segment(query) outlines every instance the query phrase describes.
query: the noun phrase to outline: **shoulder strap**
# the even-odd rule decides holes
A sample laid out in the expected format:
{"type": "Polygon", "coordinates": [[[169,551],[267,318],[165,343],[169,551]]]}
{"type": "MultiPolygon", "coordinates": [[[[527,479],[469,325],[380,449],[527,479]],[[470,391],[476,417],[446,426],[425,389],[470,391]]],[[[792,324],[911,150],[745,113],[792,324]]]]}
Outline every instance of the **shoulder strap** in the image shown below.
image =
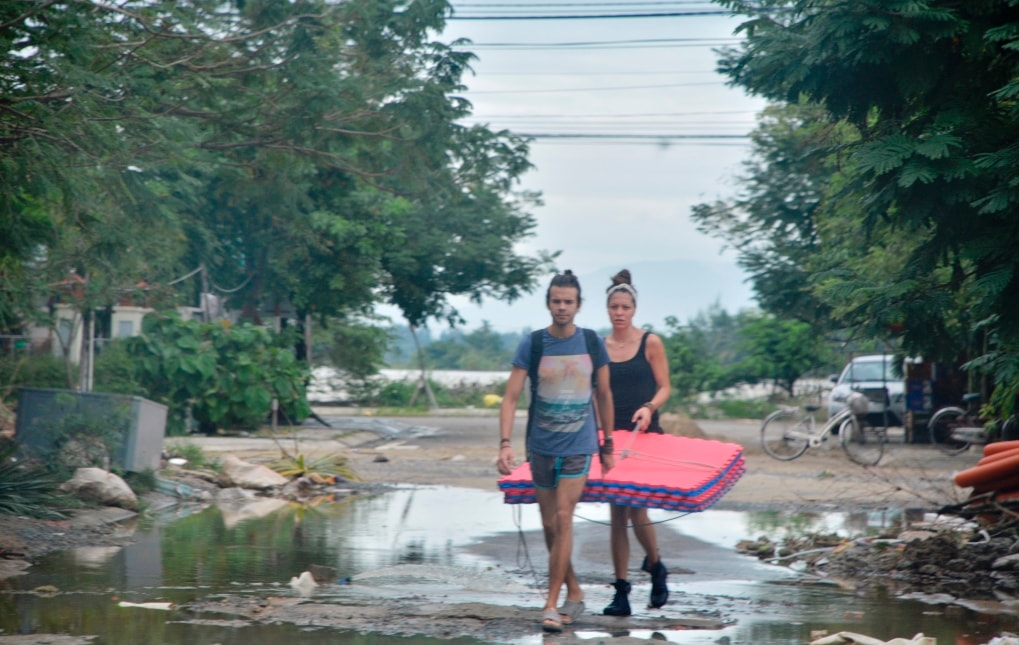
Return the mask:
{"type": "Polygon", "coordinates": [[[527,424],[525,430],[525,454],[529,455],[529,440],[531,428],[533,420],[537,397],[538,381],[538,369],[543,353],[543,329],[532,331],[530,338],[531,343],[528,367],[528,373],[530,393],[530,398],[528,408],[527,424]]]}
{"type": "Polygon", "coordinates": [[[592,388],[595,389],[597,385],[597,370],[596,365],[599,354],[599,339],[595,331],[587,328],[582,328],[585,336],[587,351],[591,358],[592,364],[592,388]]]}
{"type": "Polygon", "coordinates": [[[646,351],[646,342],[651,333],[650,331],[645,331],[641,338],[638,350],[638,355],[644,355],[646,351]]]}
{"type": "Polygon", "coordinates": [[[537,377],[539,365],[543,354],[543,329],[539,329],[531,332],[531,339],[530,356],[528,366],[528,373],[532,395],[537,391],[537,377]]]}

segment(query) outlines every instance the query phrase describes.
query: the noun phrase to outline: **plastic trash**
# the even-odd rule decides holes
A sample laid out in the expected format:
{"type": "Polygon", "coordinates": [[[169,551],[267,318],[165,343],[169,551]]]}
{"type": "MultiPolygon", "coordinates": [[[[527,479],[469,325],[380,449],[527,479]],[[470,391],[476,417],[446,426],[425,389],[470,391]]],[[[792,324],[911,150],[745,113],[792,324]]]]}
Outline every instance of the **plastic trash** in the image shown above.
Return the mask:
{"type": "Polygon", "coordinates": [[[843,645],[847,644],[864,645],[937,645],[937,639],[933,637],[926,637],[922,633],[918,634],[911,639],[897,638],[887,641],[860,634],[849,632],[838,632],[838,633],[827,636],[811,641],[811,645],[843,645]]]}
{"type": "Polygon", "coordinates": [[[292,577],[289,583],[291,587],[298,591],[303,596],[309,596],[317,586],[319,586],[314,577],[310,571],[305,571],[296,577],[292,577]]]}
{"type": "Polygon", "coordinates": [[[171,602],[149,602],[137,603],[122,601],[118,603],[118,607],[151,609],[158,610],[170,610],[173,608],[171,602]]]}

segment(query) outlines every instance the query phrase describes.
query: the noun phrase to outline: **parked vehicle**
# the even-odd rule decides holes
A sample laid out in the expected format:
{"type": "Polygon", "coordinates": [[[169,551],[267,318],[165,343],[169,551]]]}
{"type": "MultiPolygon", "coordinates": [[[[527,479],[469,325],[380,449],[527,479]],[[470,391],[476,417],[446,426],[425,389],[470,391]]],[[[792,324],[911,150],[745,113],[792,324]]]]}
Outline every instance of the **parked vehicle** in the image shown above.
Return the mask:
{"type": "Polygon", "coordinates": [[[902,426],[905,415],[905,394],[904,377],[895,373],[895,358],[892,354],[859,355],[850,361],[838,376],[833,375],[831,379],[835,384],[829,396],[828,409],[829,416],[835,416],[845,409],[848,397],[854,391],[863,393],[870,401],[867,419],[869,424],[878,427],[902,426]]]}

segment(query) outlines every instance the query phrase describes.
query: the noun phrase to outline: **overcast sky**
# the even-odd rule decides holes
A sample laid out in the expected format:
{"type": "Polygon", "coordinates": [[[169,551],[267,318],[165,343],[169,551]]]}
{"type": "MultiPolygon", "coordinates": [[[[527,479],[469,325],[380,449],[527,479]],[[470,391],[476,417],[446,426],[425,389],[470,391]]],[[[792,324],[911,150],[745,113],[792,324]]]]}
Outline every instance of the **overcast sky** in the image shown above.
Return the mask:
{"type": "MultiPolygon", "coordinates": [[[[579,275],[604,272],[642,262],[700,261],[732,274],[733,255],[722,255],[722,242],[696,232],[689,216],[692,205],[735,194],[734,180],[750,148],[746,138],[765,102],[728,87],[715,69],[717,56],[711,49],[736,42],[737,20],[723,15],[661,15],[721,11],[713,4],[688,0],[615,3],[572,0],[562,2],[454,0],[455,16],[439,39],[470,38],[469,48],[480,58],[474,64],[475,76],[466,78],[476,121],[500,129],[538,136],[531,145],[531,162],[537,167],[525,177],[524,188],[542,192],[544,205],[536,209],[537,233],[521,250],[561,250],[558,269],[570,268],[579,275]],[[656,13],[655,17],[536,19],[543,15],[615,15],[656,13]],[[498,18],[532,16],[524,21],[498,18]],[[569,139],[562,135],[598,135],[569,139]]],[[[463,308],[471,328],[485,318],[498,329],[517,329],[518,319],[506,320],[506,308],[463,308]]],[[[749,305],[749,289],[739,283],[716,295],[732,311],[749,305]]],[[[684,312],[707,309],[714,299],[707,294],[703,303],[684,303],[684,312]]],[[[518,315],[532,319],[544,312],[518,309],[518,315]]],[[[676,275],[675,280],[700,280],[699,275],[676,275]]],[[[639,290],[641,275],[633,276],[639,290]]]]}

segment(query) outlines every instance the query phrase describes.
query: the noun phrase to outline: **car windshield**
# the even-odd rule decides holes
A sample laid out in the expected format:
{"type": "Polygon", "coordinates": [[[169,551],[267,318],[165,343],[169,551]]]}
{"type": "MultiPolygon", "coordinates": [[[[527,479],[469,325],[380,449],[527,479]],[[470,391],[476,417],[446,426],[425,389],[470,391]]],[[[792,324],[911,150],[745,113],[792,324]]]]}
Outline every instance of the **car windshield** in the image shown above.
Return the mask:
{"type": "Polygon", "coordinates": [[[883,361],[879,360],[874,361],[868,361],[852,362],[845,370],[840,381],[847,383],[851,383],[873,381],[888,381],[897,380],[892,371],[892,360],[883,361]]]}

